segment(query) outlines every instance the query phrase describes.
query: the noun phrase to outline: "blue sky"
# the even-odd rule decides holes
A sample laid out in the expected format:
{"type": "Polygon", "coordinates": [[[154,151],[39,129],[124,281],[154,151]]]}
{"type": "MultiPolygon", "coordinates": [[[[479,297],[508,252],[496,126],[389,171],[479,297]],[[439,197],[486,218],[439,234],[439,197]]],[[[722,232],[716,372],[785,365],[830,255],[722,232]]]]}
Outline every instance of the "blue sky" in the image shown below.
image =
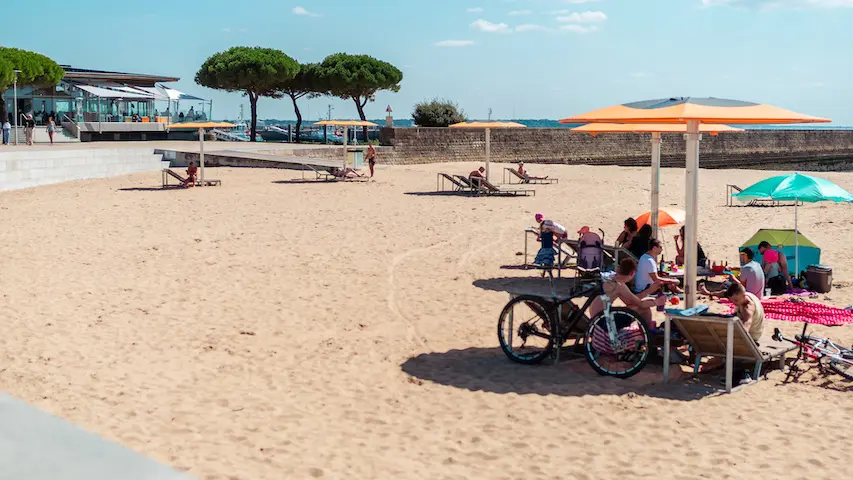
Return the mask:
{"type": "MultiPolygon", "coordinates": [[[[79,67],[181,76],[176,88],[214,100],[215,117],[235,117],[241,104],[249,104],[239,94],[212,91],[193,84],[194,72],[209,55],[236,45],[276,47],[302,62],[313,62],[338,51],[369,54],[394,64],[405,73],[400,93],[382,93],[367,108],[368,117],[381,119],[388,104],[398,118],[409,118],[414,102],[438,96],[457,101],[471,118],[485,118],[490,107],[494,118],[560,118],[617,103],[673,96],[714,96],[767,103],[813,115],[833,118],[836,123],[853,125],[853,56],[848,52],[853,40],[853,0],[327,0],[320,2],[273,0],[175,0],[163,3],[84,0],[71,4],[56,0],[43,0],[35,4],[13,0],[3,7],[3,17],[22,20],[5,22],[0,44],[44,52],[59,62],[79,67]],[[56,12],[40,27],[33,12],[56,12]]],[[[327,104],[334,105],[333,118],[354,118],[357,114],[353,102],[325,98],[302,102],[303,114],[313,120],[326,113],[327,104]]],[[[259,103],[260,118],[294,118],[289,101],[262,99],[259,103]]]]}

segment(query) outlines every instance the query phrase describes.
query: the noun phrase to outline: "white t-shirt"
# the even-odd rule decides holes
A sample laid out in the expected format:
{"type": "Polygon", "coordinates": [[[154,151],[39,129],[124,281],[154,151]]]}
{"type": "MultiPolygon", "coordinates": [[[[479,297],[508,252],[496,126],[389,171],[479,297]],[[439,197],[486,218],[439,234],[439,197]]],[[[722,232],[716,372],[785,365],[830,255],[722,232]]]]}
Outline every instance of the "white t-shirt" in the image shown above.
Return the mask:
{"type": "Polygon", "coordinates": [[[637,270],[634,281],[634,292],[639,293],[648,288],[653,282],[649,275],[657,271],[657,264],[654,258],[647,253],[642,255],[639,260],[637,270]]]}

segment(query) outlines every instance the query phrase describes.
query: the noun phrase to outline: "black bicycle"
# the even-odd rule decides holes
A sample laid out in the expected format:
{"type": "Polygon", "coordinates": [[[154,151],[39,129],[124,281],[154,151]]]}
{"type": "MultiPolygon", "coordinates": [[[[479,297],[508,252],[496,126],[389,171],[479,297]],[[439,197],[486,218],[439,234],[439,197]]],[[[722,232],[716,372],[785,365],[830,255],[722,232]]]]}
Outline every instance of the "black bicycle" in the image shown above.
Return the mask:
{"type": "Polygon", "coordinates": [[[563,345],[573,338],[575,349],[582,341],[584,356],[591,367],[600,374],[620,378],[628,378],[642,370],[648,362],[651,354],[651,335],[644,321],[631,309],[619,307],[612,307],[610,299],[605,293],[602,280],[598,279],[582,284],[569,297],[558,297],[553,286],[553,276],[551,276],[552,296],[520,295],[510,300],[501,312],[498,323],[498,336],[502,350],[513,361],[524,364],[538,364],[550,355],[557,364],[563,345]],[[603,311],[590,320],[585,313],[598,296],[604,303],[603,311]],[[585,297],[586,301],[579,308],[574,300],[585,297]]]}

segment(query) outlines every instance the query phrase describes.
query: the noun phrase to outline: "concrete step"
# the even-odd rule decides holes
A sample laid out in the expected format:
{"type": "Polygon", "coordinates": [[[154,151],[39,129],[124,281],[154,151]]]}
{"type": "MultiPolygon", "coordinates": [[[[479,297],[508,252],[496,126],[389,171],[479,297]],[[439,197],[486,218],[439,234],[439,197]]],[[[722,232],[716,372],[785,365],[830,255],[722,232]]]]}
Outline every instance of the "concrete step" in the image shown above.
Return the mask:
{"type": "MultiPolygon", "coordinates": [[[[79,143],[78,139],[60,127],[57,128],[54,134],[54,143],[79,143]]],[[[34,130],[34,143],[50,143],[49,136],[45,126],[37,126],[34,130]]],[[[24,127],[19,127],[18,138],[18,143],[25,143],[26,138],[24,127]]],[[[13,127],[9,141],[14,142],[14,129],[13,127]]]]}

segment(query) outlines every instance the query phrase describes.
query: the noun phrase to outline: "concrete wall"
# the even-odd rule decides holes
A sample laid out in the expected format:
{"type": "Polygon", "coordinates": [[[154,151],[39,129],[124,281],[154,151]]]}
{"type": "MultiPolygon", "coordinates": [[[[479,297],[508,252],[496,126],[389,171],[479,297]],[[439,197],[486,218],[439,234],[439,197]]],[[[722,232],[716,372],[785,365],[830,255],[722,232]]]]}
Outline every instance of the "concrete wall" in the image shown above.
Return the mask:
{"type": "MultiPolygon", "coordinates": [[[[853,131],[843,130],[750,130],[742,132],[723,133],[717,136],[704,135],[700,147],[700,163],[703,168],[773,168],[809,170],[853,170],[853,131]]],[[[603,134],[594,136],[565,129],[519,129],[492,129],[490,140],[491,160],[498,162],[513,162],[618,165],[643,166],[650,164],[651,147],[649,134],[603,134]]],[[[379,150],[380,162],[388,164],[405,164],[483,160],[485,147],[484,132],[480,130],[437,128],[382,128],[381,143],[390,147],[379,150]]],[[[663,136],[662,161],[663,166],[684,167],[684,139],[680,134],[667,134],[663,136]]]]}
{"type": "Polygon", "coordinates": [[[91,148],[64,149],[58,148],[31,150],[23,149],[0,153],[0,191],[25,188],[74,180],[109,177],[137,172],[154,171],[161,169],[162,154],[154,155],[154,148],[91,148]]]}

